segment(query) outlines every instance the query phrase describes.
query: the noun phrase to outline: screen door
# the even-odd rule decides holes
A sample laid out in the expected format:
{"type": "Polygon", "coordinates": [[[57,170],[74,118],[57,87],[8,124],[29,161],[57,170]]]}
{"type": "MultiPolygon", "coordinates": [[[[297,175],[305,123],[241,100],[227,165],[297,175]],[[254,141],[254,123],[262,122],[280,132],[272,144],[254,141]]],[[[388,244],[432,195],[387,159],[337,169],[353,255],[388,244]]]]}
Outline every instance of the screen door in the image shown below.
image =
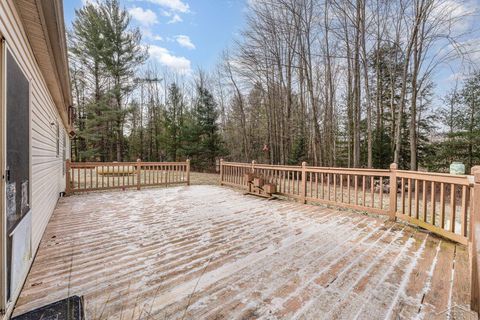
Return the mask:
{"type": "Polygon", "coordinates": [[[7,49],[6,60],[6,154],[5,189],[5,206],[7,247],[6,253],[7,297],[8,301],[17,288],[30,258],[31,250],[31,225],[30,202],[30,127],[29,123],[30,115],[30,93],[29,82],[25,75],[11,53],[7,49]]]}

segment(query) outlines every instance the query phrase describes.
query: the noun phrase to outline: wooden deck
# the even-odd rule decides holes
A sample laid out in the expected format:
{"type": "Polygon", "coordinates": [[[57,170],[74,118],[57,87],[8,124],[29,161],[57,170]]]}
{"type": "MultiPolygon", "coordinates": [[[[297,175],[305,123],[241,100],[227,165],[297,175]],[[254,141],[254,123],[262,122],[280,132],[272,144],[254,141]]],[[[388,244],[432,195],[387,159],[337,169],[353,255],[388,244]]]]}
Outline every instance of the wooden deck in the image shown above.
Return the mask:
{"type": "Polygon", "coordinates": [[[44,235],[40,248],[15,310],[15,315],[72,295],[84,296],[88,319],[415,319],[446,319],[457,313],[469,312],[469,268],[467,248],[411,227],[362,214],[278,200],[271,201],[244,195],[231,189],[213,186],[186,186],[165,189],[87,194],[61,199],[44,235]]]}

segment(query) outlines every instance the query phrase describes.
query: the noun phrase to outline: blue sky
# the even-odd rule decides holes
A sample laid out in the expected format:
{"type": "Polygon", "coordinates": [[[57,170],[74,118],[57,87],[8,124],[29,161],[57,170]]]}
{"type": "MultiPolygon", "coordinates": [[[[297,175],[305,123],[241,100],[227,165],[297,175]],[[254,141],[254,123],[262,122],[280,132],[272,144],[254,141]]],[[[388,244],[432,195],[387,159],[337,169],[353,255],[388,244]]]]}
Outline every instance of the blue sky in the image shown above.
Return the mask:
{"type": "MultiPolygon", "coordinates": [[[[244,26],[245,14],[248,0],[120,0],[123,5],[131,14],[133,24],[139,27],[143,34],[143,42],[149,46],[150,58],[162,67],[175,71],[180,74],[189,74],[199,67],[207,71],[212,70],[218,61],[223,50],[231,46],[238,33],[244,26]]],[[[470,43],[466,51],[470,51],[473,59],[478,63],[480,59],[480,39],[477,32],[480,28],[480,23],[478,19],[478,0],[464,0],[455,2],[459,0],[445,0],[446,5],[452,4],[459,16],[470,10],[475,10],[476,14],[468,17],[457,27],[461,29],[467,29],[473,25],[477,31],[461,39],[470,43]]],[[[455,84],[456,80],[461,80],[465,71],[457,58],[447,64],[439,65],[432,77],[436,85],[434,91],[437,99],[443,97],[455,84]]],[[[70,27],[75,15],[75,10],[91,0],[68,0],[63,2],[67,26],[70,27]]],[[[443,50],[444,43],[431,52],[443,50]]]]}
{"type": "MultiPolygon", "coordinates": [[[[237,32],[242,28],[246,4],[246,0],[120,0],[133,17],[132,22],[142,30],[144,42],[149,45],[151,58],[161,65],[180,72],[195,70],[198,67],[209,70],[215,66],[222,51],[231,44],[237,32]]],[[[89,0],[69,0],[64,2],[64,8],[67,27],[70,28],[76,10],[89,0]]]]}

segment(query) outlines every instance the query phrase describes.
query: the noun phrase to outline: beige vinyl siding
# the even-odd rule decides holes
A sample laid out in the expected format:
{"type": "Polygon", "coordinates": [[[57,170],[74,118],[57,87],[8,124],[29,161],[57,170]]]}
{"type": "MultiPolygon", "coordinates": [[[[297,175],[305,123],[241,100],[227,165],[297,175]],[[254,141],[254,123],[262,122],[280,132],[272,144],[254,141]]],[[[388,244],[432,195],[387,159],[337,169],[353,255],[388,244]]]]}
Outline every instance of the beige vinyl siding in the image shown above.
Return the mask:
{"type": "MultiPolygon", "coordinates": [[[[32,243],[34,252],[36,251],[46,226],[57,202],[60,192],[64,191],[65,186],[62,163],[62,147],[63,142],[62,134],[65,130],[53,101],[29,44],[12,0],[1,0],[0,5],[0,31],[5,38],[7,47],[14,56],[30,82],[30,93],[31,121],[30,125],[31,133],[31,178],[32,236],[32,243]],[[58,157],[56,151],[56,122],[60,127],[60,151],[58,157]]],[[[67,158],[71,152],[67,150],[67,158]]]]}

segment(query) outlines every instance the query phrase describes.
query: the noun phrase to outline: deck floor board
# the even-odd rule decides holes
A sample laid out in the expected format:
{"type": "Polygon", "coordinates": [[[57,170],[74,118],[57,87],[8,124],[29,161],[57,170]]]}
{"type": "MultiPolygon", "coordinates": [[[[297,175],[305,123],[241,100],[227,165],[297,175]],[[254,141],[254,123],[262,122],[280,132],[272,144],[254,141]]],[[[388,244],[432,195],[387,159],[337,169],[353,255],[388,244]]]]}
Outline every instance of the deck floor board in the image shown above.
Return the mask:
{"type": "Polygon", "coordinates": [[[61,199],[48,226],[31,270],[14,311],[16,315],[73,295],[83,295],[88,319],[414,319],[448,319],[452,313],[446,309],[459,305],[466,310],[469,306],[468,249],[406,225],[354,212],[284,201],[271,201],[244,195],[228,188],[209,186],[191,186],[148,190],[84,194],[61,199]]]}

